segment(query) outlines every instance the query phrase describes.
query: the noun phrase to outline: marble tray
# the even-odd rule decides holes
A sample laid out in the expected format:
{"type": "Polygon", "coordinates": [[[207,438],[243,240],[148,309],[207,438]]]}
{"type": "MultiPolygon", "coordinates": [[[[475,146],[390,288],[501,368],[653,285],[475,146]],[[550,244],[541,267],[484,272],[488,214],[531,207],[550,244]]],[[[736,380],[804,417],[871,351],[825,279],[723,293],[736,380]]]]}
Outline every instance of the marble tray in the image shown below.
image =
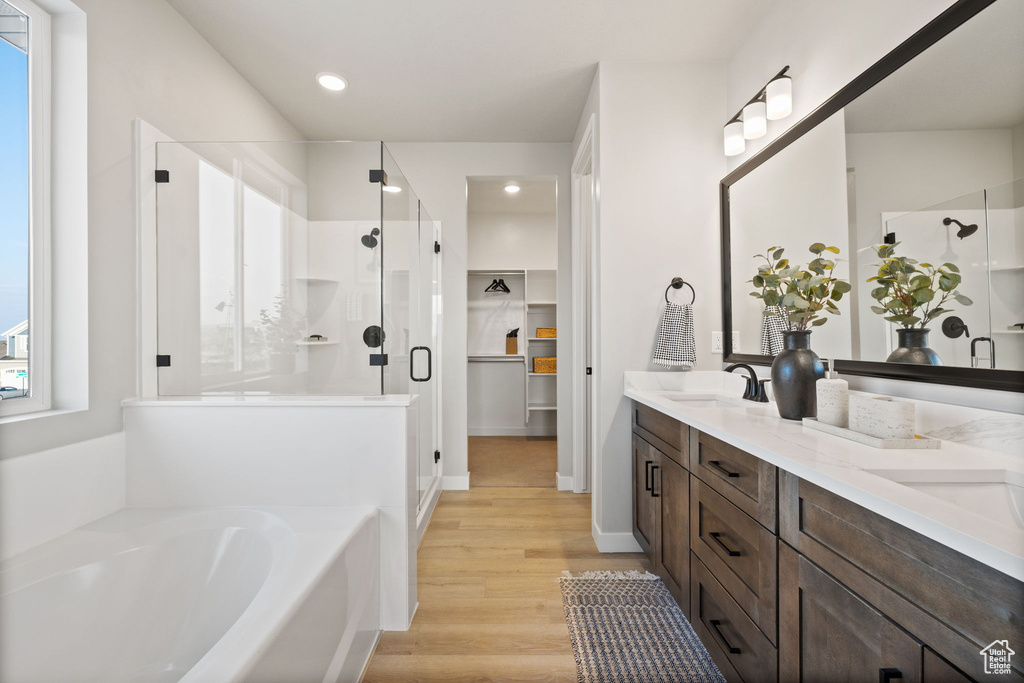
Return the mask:
{"type": "Polygon", "coordinates": [[[804,427],[851,440],[872,447],[884,449],[941,449],[941,440],[928,437],[922,437],[910,439],[884,439],[819,422],[816,418],[805,417],[802,421],[804,427]]]}

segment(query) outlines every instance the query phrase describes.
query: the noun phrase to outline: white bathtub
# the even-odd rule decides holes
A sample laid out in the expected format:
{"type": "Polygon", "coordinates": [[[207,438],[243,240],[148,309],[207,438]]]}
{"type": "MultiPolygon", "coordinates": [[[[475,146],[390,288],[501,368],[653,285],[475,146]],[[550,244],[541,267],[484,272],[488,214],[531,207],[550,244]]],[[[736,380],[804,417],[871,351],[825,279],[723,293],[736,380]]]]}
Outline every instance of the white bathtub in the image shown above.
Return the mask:
{"type": "Polygon", "coordinates": [[[189,508],[167,509],[127,508],[0,563],[0,679],[6,683],[46,683],[174,681],[225,683],[229,681],[318,682],[356,680],[379,635],[379,520],[375,508],[189,508]]]}

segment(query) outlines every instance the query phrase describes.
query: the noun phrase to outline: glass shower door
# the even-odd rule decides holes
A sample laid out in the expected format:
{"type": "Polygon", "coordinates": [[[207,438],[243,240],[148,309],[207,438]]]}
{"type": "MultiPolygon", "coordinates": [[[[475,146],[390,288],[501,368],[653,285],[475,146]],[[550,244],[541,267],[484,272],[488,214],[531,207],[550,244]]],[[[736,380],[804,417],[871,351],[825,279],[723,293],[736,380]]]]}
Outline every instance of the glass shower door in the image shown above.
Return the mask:
{"type": "Polygon", "coordinates": [[[410,394],[415,396],[414,409],[417,430],[416,487],[420,506],[425,505],[436,485],[439,472],[437,460],[440,456],[440,350],[439,346],[440,314],[440,254],[434,247],[439,238],[436,225],[386,148],[382,145],[382,165],[387,183],[381,186],[383,255],[385,292],[384,323],[388,364],[385,369],[385,392],[389,394],[410,394]]]}

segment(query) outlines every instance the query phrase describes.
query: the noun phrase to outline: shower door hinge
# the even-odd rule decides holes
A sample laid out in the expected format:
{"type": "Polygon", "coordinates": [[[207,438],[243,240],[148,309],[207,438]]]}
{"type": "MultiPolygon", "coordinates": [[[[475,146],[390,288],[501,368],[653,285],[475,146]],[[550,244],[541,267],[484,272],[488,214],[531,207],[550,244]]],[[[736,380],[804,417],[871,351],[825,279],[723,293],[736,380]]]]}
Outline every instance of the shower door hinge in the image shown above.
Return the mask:
{"type": "Polygon", "coordinates": [[[435,240],[434,245],[434,253],[439,254],[441,251],[441,246],[439,242],[435,240]]]}
{"type": "Polygon", "coordinates": [[[369,364],[371,367],[380,366],[388,366],[388,354],[370,354],[369,360],[369,364]]]}
{"type": "Polygon", "coordinates": [[[592,367],[587,367],[586,370],[586,375],[590,376],[591,374],[592,376],[592,367]]]}
{"type": "Polygon", "coordinates": [[[889,232],[884,235],[883,243],[888,244],[896,244],[896,236],[895,232],[889,232]]]}
{"type": "Polygon", "coordinates": [[[155,183],[169,183],[169,170],[155,170],[155,183]]]}
{"type": "Polygon", "coordinates": [[[383,183],[383,185],[388,185],[386,172],[381,169],[369,169],[369,183],[383,183]]]}
{"type": "Polygon", "coordinates": [[[171,355],[156,355],[156,367],[171,367],[171,355]]]}
{"type": "Polygon", "coordinates": [[[440,461],[441,455],[440,451],[435,449],[434,454],[434,462],[436,463],[440,461]]]}

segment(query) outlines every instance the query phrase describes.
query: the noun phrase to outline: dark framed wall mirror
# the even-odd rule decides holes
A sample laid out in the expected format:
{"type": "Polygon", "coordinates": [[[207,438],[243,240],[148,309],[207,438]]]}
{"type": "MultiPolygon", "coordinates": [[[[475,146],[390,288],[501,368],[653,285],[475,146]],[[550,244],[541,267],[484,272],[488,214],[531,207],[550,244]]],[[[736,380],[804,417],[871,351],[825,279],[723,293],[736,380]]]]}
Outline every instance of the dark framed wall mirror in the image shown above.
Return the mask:
{"type": "Polygon", "coordinates": [[[720,183],[725,361],[769,365],[778,345],[776,325],[765,325],[764,300],[751,296],[753,279],[769,247],[783,247],[791,264],[807,264],[815,256],[807,250],[813,242],[840,248],[836,273],[853,287],[837,304],[841,312],[813,331],[810,344],[820,357],[836,358],[840,373],[1024,392],[1024,3],[1017,0],[960,0],[729,175],[720,183]],[[879,244],[917,262],[916,269],[927,272],[926,264],[959,274],[958,298],[949,298],[942,313],[926,322],[931,362],[898,362],[902,327],[922,327],[922,322],[885,320],[896,314],[870,277],[878,275],[879,244]]]}

